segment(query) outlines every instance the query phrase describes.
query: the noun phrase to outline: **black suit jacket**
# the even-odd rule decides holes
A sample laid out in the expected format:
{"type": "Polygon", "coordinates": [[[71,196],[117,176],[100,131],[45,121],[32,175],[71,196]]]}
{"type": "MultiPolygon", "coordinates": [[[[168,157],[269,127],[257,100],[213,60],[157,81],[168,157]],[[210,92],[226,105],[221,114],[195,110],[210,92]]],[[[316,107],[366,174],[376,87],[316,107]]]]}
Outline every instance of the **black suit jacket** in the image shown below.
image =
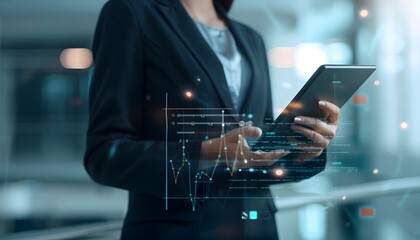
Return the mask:
{"type": "MultiPolygon", "coordinates": [[[[217,11],[225,18],[240,50],[250,63],[252,74],[252,80],[242,109],[232,109],[232,103],[221,63],[206,42],[178,0],[111,0],[104,6],[99,19],[93,43],[94,70],[90,88],[90,117],[84,165],[94,182],[129,190],[129,206],[123,230],[123,239],[138,239],[149,235],[155,239],[179,237],[200,238],[239,239],[259,237],[277,238],[273,215],[275,209],[269,197],[268,185],[272,183],[295,181],[313,176],[325,168],[325,154],[314,160],[302,162],[290,157],[282,159],[269,168],[263,170],[236,172],[232,178],[223,164],[218,167],[212,181],[199,182],[192,194],[196,197],[191,201],[189,184],[194,184],[202,141],[206,137],[211,138],[220,136],[220,125],[186,126],[197,133],[184,140],[186,154],[189,161],[190,175],[184,167],[175,185],[170,166],[166,165],[168,159],[172,160],[175,166],[181,166],[183,144],[177,133],[182,129],[168,120],[176,113],[173,108],[194,109],[194,114],[214,113],[213,109],[225,108],[226,122],[236,122],[243,120],[242,113],[246,113],[245,118],[260,126],[272,120],[271,90],[265,49],[262,38],[250,28],[227,18],[225,10],[216,3],[217,11]],[[251,221],[241,219],[242,211],[258,210],[267,220],[251,221]],[[272,176],[272,170],[280,166],[286,170],[286,176],[280,179],[272,176]],[[185,97],[185,91],[191,91],[192,97],[185,97]],[[166,202],[165,196],[171,197],[166,202]],[[166,106],[170,109],[165,113],[166,106]],[[247,118],[250,113],[253,118],[247,118]]],[[[205,122],[220,122],[220,116],[206,115],[205,122]]]]}

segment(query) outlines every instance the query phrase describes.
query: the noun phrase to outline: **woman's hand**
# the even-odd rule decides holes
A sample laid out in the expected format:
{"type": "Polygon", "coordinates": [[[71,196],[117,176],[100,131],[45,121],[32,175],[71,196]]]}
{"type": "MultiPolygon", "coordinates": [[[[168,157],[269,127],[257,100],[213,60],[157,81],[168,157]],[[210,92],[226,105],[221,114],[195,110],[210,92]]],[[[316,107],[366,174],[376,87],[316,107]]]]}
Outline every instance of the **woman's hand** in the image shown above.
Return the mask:
{"type": "Polygon", "coordinates": [[[312,117],[298,116],[293,120],[295,124],[291,126],[292,130],[301,134],[309,138],[313,142],[302,144],[298,144],[298,149],[305,151],[299,158],[306,159],[311,159],[320,156],[325,148],[329,145],[331,140],[336,136],[336,132],[338,128],[338,123],[340,115],[340,108],[332,103],[325,101],[319,101],[319,107],[324,110],[328,113],[327,122],[324,122],[319,119],[313,118],[312,117]]]}
{"type": "Polygon", "coordinates": [[[246,139],[247,138],[256,138],[261,136],[262,130],[259,128],[251,126],[246,126],[244,127],[235,129],[225,134],[223,134],[218,138],[208,140],[202,142],[201,153],[201,157],[199,169],[205,169],[223,163],[227,163],[230,172],[232,173],[236,170],[242,168],[250,168],[260,166],[269,166],[279,159],[290,153],[283,150],[278,150],[267,152],[257,151],[255,152],[251,151],[246,139]]]}

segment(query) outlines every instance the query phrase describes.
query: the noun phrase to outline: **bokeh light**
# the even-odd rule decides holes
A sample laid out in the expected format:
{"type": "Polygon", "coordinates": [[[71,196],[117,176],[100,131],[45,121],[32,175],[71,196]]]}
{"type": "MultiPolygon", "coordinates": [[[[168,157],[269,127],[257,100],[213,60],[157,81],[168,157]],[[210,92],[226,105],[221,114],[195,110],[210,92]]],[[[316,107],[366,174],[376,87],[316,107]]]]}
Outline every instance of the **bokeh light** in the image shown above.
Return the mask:
{"type": "Polygon", "coordinates": [[[187,90],[184,92],[184,96],[188,99],[194,98],[193,97],[193,92],[189,90],[187,90]]]}
{"type": "Polygon", "coordinates": [[[89,68],[92,64],[92,53],[89,49],[83,48],[69,48],[63,50],[60,55],[60,62],[63,67],[67,69],[85,69],[89,68]]]}
{"type": "Polygon", "coordinates": [[[409,126],[410,125],[406,122],[402,122],[400,125],[401,129],[407,129],[409,126]]]}
{"type": "Polygon", "coordinates": [[[368,100],[367,101],[367,96],[365,95],[354,95],[352,101],[353,104],[358,105],[363,105],[367,104],[368,100]]]}
{"type": "Polygon", "coordinates": [[[299,76],[303,79],[307,80],[316,70],[320,65],[327,63],[328,58],[325,46],[319,43],[301,43],[296,48],[296,56],[295,61],[296,71],[299,76]]]}
{"type": "Polygon", "coordinates": [[[294,67],[294,48],[290,47],[277,47],[269,50],[268,55],[270,65],[276,68],[290,68],[294,67]]]}
{"type": "Polygon", "coordinates": [[[359,13],[360,17],[364,18],[368,17],[369,13],[370,12],[366,9],[362,9],[359,13]]]}
{"type": "Polygon", "coordinates": [[[275,176],[280,177],[284,176],[284,170],[282,169],[276,169],[274,173],[275,173],[275,176]]]}

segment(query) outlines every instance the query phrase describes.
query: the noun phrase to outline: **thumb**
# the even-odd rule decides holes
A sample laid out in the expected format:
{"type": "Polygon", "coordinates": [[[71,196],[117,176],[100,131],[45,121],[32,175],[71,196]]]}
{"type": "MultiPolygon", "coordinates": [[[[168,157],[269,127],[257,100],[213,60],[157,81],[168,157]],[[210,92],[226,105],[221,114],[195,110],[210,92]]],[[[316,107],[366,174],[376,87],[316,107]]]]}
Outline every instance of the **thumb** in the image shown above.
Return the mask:
{"type": "Polygon", "coordinates": [[[237,128],[228,133],[229,137],[235,137],[237,140],[237,138],[240,134],[243,138],[256,138],[261,136],[262,135],[262,131],[260,128],[252,126],[244,126],[246,127],[237,128]]]}

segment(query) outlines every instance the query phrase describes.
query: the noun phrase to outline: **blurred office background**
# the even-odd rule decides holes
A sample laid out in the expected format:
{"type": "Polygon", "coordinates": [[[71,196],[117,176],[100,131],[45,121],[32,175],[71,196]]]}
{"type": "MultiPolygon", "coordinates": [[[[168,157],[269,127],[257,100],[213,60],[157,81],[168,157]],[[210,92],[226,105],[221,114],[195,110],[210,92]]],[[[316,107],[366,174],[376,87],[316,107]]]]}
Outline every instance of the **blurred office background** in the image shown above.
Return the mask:
{"type": "MultiPolygon", "coordinates": [[[[291,0],[235,0],[230,16],[249,25],[258,31],[265,39],[270,67],[275,112],[280,113],[317,67],[324,63],[355,64],[376,64],[378,69],[342,110],[342,119],[338,136],[330,148],[330,156],[327,170],[315,178],[296,184],[273,186],[272,191],[280,210],[276,219],[282,239],[420,239],[420,205],[419,180],[420,172],[420,63],[420,2],[416,0],[291,0]],[[315,200],[296,205],[290,204],[309,195],[315,200]]],[[[97,234],[77,238],[82,239],[118,238],[118,223],[124,216],[127,194],[123,191],[94,184],[88,177],[82,164],[88,115],[87,111],[89,74],[91,65],[91,53],[89,49],[98,15],[105,0],[36,0],[0,0],[0,237],[23,232],[82,226],[89,224],[117,222],[107,230],[101,229],[97,234]]]]}

